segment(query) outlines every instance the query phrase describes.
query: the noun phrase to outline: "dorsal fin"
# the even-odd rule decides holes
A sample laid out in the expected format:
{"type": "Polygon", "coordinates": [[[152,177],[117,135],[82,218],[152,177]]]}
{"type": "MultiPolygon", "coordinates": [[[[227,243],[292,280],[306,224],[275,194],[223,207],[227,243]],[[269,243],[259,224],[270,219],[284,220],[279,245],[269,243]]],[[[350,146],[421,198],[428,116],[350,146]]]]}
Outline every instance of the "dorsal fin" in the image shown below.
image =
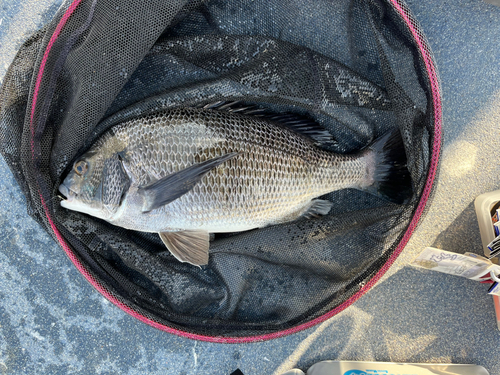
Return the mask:
{"type": "Polygon", "coordinates": [[[313,140],[315,144],[336,143],[332,135],[314,120],[305,115],[293,113],[286,113],[278,114],[263,108],[256,105],[247,105],[239,101],[218,101],[199,106],[196,108],[223,111],[262,118],[282,125],[313,140]]]}

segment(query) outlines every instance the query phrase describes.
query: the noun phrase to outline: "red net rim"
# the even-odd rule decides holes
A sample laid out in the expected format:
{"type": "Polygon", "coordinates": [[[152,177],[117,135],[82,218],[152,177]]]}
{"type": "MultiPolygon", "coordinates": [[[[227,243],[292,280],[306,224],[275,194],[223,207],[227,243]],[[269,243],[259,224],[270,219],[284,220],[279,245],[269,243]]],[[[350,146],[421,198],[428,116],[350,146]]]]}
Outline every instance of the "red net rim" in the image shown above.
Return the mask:
{"type": "MultiPolygon", "coordinates": [[[[421,198],[414,215],[404,235],[393,253],[379,271],[357,292],[346,301],[334,309],[323,315],[306,323],[284,330],[268,334],[242,337],[226,337],[195,334],[170,327],[147,317],[125,303],[105,288],[86,268],[65,240],[51,218],[49,209],[41,193],[40,198],[47,219],[58,241],[71,261],[92,286],[100,292],[105,298],[125,312],[137,319],[153,327],[172,334],[191,339],[216,343],[246,343],[269,340],[292,334],[312,327],[332,317],[350,306],[369,290],[385,273],[391,267],[406,245],[414,231],[424,211],[431,192],[436,175],[440,151],[441,139],[442,112],[439,82],[435,66],[428,46],[409,10],[401,0],[389,0],[394,8],[405,22],[418,48],[425,65],[429,79],[432,93],[434,116],[434,135],[428,177],[421,198]]],[[[40,85],[44,72],[49,53],[65,25],[82,0],[74,0],[60,20],[44,52],[38,73],[33,94],[30,122],[30,129],[34,132],[34,117],[40,85]]],[[[34,142],[32,133],[32,154],[34,159],[34,142]]]]}

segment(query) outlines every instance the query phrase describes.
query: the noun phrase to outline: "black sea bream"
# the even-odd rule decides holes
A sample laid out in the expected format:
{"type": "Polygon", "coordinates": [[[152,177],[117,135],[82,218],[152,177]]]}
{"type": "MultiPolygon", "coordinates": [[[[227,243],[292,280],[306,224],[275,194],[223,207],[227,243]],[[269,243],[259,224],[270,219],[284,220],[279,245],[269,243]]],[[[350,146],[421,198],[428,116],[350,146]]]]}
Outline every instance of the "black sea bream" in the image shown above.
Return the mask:
{"type": "Polygon", "coordinates": [[[197,265],[208,264],[209,233],[238,232],[291,221],[303,216],[326,215],[330,209],[331,202],[314,198],[339,189],[355,188],[376,194],[396,203],[404,203],[411,195],[411,183],[401,136],[398,130],[387,133],[359,153],[344,155],[323,150],[317,145],[330,139],[329,133],[315,124],[278,117],[274,120],[226,111],[206,108],[182,108],[134,119],[112,127],[73,165],[73,169],[58,189],[67,198],[60,203],[63,207],[91,215],[128,229],[147,232],[157,232],[167,247],[178,260],[197,265]]]}

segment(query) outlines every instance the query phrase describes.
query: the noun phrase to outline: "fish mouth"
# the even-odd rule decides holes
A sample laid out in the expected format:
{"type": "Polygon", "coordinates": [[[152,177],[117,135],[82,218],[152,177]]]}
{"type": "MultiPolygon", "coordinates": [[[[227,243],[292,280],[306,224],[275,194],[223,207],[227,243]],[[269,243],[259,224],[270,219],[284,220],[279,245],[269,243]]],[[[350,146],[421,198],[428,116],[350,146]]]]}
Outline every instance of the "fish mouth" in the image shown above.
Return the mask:
{"type": "Polygon", "coordinates": [[[58,189],[60,193],[64,199],[65,202],[69,202],[73,200],[78,194],[69,188],[66,185],[62,184],[61,183],[58,189]]]}

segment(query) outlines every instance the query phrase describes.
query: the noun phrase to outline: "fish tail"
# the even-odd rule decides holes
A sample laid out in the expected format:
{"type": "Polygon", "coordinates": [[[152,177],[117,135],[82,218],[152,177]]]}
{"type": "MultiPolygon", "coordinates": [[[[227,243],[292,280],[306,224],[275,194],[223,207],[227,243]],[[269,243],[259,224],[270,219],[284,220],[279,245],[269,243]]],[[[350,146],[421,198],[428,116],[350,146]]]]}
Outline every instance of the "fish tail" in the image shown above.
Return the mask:
{"type": "Polygon", "coordinates": [[[407,166],[407,158],[401,133],[398,128],[386,133],[372,143],[364,153],[370,162],[369,174],[366,185],[359,188],[391,202],[399,204],[407,203],[411,198],[413,193],[411,176],[407,166]]]}

